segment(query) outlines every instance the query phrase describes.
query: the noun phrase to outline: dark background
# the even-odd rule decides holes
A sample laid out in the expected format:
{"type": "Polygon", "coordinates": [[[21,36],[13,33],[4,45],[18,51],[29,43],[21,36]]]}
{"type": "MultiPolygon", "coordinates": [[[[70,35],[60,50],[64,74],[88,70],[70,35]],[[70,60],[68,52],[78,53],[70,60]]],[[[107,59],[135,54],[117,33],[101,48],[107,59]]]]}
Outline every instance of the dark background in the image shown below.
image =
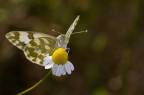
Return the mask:
{"type": "Polygon", "coordinates": [[[80,15],[81,17],[76,27],[75,32],[88,29],[88,33],[84,33],[72,35],[68,46],[70,49],[69,60],[74,64],[75,68],[74,72],[70,75],[60,77],[56,77],[51,74],[48,79],[36,88],[26,95],[144,95],[144,0],[0,0],[0,95],[15,95],[20,92],[28,88],[33,85],[46,75],[48,71],[42,67],[32,63],[26,59],[22,51],[15,47],[5,38],[5,34],[11,31],[17,30],[26,31],[34,31],[43,32],[55,36],[59,34],[52,32],[53,29],[61,33],[65,33],[77,15],[80,15]]]}

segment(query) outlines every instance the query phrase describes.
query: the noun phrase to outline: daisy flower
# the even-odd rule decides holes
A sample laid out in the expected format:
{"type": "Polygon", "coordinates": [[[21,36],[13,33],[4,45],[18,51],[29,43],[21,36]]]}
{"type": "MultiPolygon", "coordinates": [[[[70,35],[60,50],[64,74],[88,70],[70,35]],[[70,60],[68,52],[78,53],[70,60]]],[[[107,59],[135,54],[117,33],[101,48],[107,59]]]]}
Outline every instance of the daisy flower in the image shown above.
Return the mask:
{"type": "Polygon", "coordinates": [[[45,69],[52,69],[52,74],[57,76],[66,75],[66,73],[69,74],[71,74],[74,69],[74,68],[73,64],[69,61],[68,60],[68,54],[64,48],[60,48],[56,49],[53,53],[52,56],[47,55],[43,60],[44,61],[43,64],[45,67],[45,69]]]}

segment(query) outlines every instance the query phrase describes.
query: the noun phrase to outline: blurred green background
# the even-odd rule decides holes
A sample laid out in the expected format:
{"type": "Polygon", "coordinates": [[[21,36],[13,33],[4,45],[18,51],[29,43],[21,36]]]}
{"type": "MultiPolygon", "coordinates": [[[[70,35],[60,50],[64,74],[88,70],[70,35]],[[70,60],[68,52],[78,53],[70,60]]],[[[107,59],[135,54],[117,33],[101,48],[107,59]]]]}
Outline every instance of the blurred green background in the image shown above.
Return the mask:
{"type": "Polygon", "coordinates": [[[11,31],[17,30],[26,31],[34,31],[43,32],[54,36],[58,36],[58,34],[52,31],[53,29],[61,33],[65,33],[77,15],[80,15],[81,17],[76,28],[74,32],[88,29],[88,33],[84,33],[72,35],[68,46],[70,49],[69,60],[74,64],[75,68],[74,72],[70,75],[60,77],[56,77],[52,75],[44,82],[39,86],[26,95],[144,95],[144,0],[0,0],[0,95],[15,95],[20,92],[28,88],[33,85],[46,75],[48,71],[42,67],[32,63],[26,59],[22,51],[15,47],[5,38],[5,34],[11,31]]]}

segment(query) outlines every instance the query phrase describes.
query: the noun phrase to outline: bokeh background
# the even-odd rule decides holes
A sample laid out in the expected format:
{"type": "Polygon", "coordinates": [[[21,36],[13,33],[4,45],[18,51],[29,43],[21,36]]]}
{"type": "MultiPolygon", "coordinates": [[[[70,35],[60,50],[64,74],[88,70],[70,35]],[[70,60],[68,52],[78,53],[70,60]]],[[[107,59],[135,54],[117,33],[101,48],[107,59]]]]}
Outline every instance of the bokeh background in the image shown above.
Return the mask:
{"type": "Polygon", "coordinates": [[[48,79],[36,88],[30,92],[25,95],[144,95],[144,0],[0,0],[0,95],[15,95],[20,92],[28,88],[33,85],[46,75],[48,71],[42,67],[32,63],[26,59],[22,51],[15,47],[5,38],[5,34],[11,31],[17,30],[26,31],[36,31],[46,33],[54,36],[58,36],[58,34],[52,31],[53,29],[61,33],[65,33],[77,15],[80,15],[81,17],[76,28],[74,32],[85,30],[88,30],[88,33],[84,33],[72,35],[70,42],[68,46],[70,49],[69,60],[74,64],[75,68],[74,72],[70,75],[60,77],[56,77],[51,74],[48,79]]]}

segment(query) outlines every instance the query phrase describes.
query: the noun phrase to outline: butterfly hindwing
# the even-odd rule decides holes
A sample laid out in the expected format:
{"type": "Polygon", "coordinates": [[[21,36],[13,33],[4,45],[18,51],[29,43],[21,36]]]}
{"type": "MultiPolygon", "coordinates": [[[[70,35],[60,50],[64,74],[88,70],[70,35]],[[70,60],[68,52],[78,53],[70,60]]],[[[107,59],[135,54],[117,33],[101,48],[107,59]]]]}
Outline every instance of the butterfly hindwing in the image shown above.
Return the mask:
{"type": "Polygon", "coordinates": [[[26,31],[28,32],[24,31],[12,31],[6,34],[6,38],[15,46],[22,50],[23,50],[26,45],[33,39],[39,38],[42,37],[48,37],[53,39],[57,39],[55,37],[42,33],[34,32],[28,31],[30,32],[26,31]]]}
{"type": "Polygon", "coordinates": [[[43,60],[41,59],[45,59],[43,58],[47,56],[45,55],[51,55],[55,47],[56,42],[57,41],[49,37],[42,37],[40,38],[33,39],[25,46],[24,51],[24,53],[28,60],[29,60],[34,63],[41,65],[43,64],[43,60]]]}

